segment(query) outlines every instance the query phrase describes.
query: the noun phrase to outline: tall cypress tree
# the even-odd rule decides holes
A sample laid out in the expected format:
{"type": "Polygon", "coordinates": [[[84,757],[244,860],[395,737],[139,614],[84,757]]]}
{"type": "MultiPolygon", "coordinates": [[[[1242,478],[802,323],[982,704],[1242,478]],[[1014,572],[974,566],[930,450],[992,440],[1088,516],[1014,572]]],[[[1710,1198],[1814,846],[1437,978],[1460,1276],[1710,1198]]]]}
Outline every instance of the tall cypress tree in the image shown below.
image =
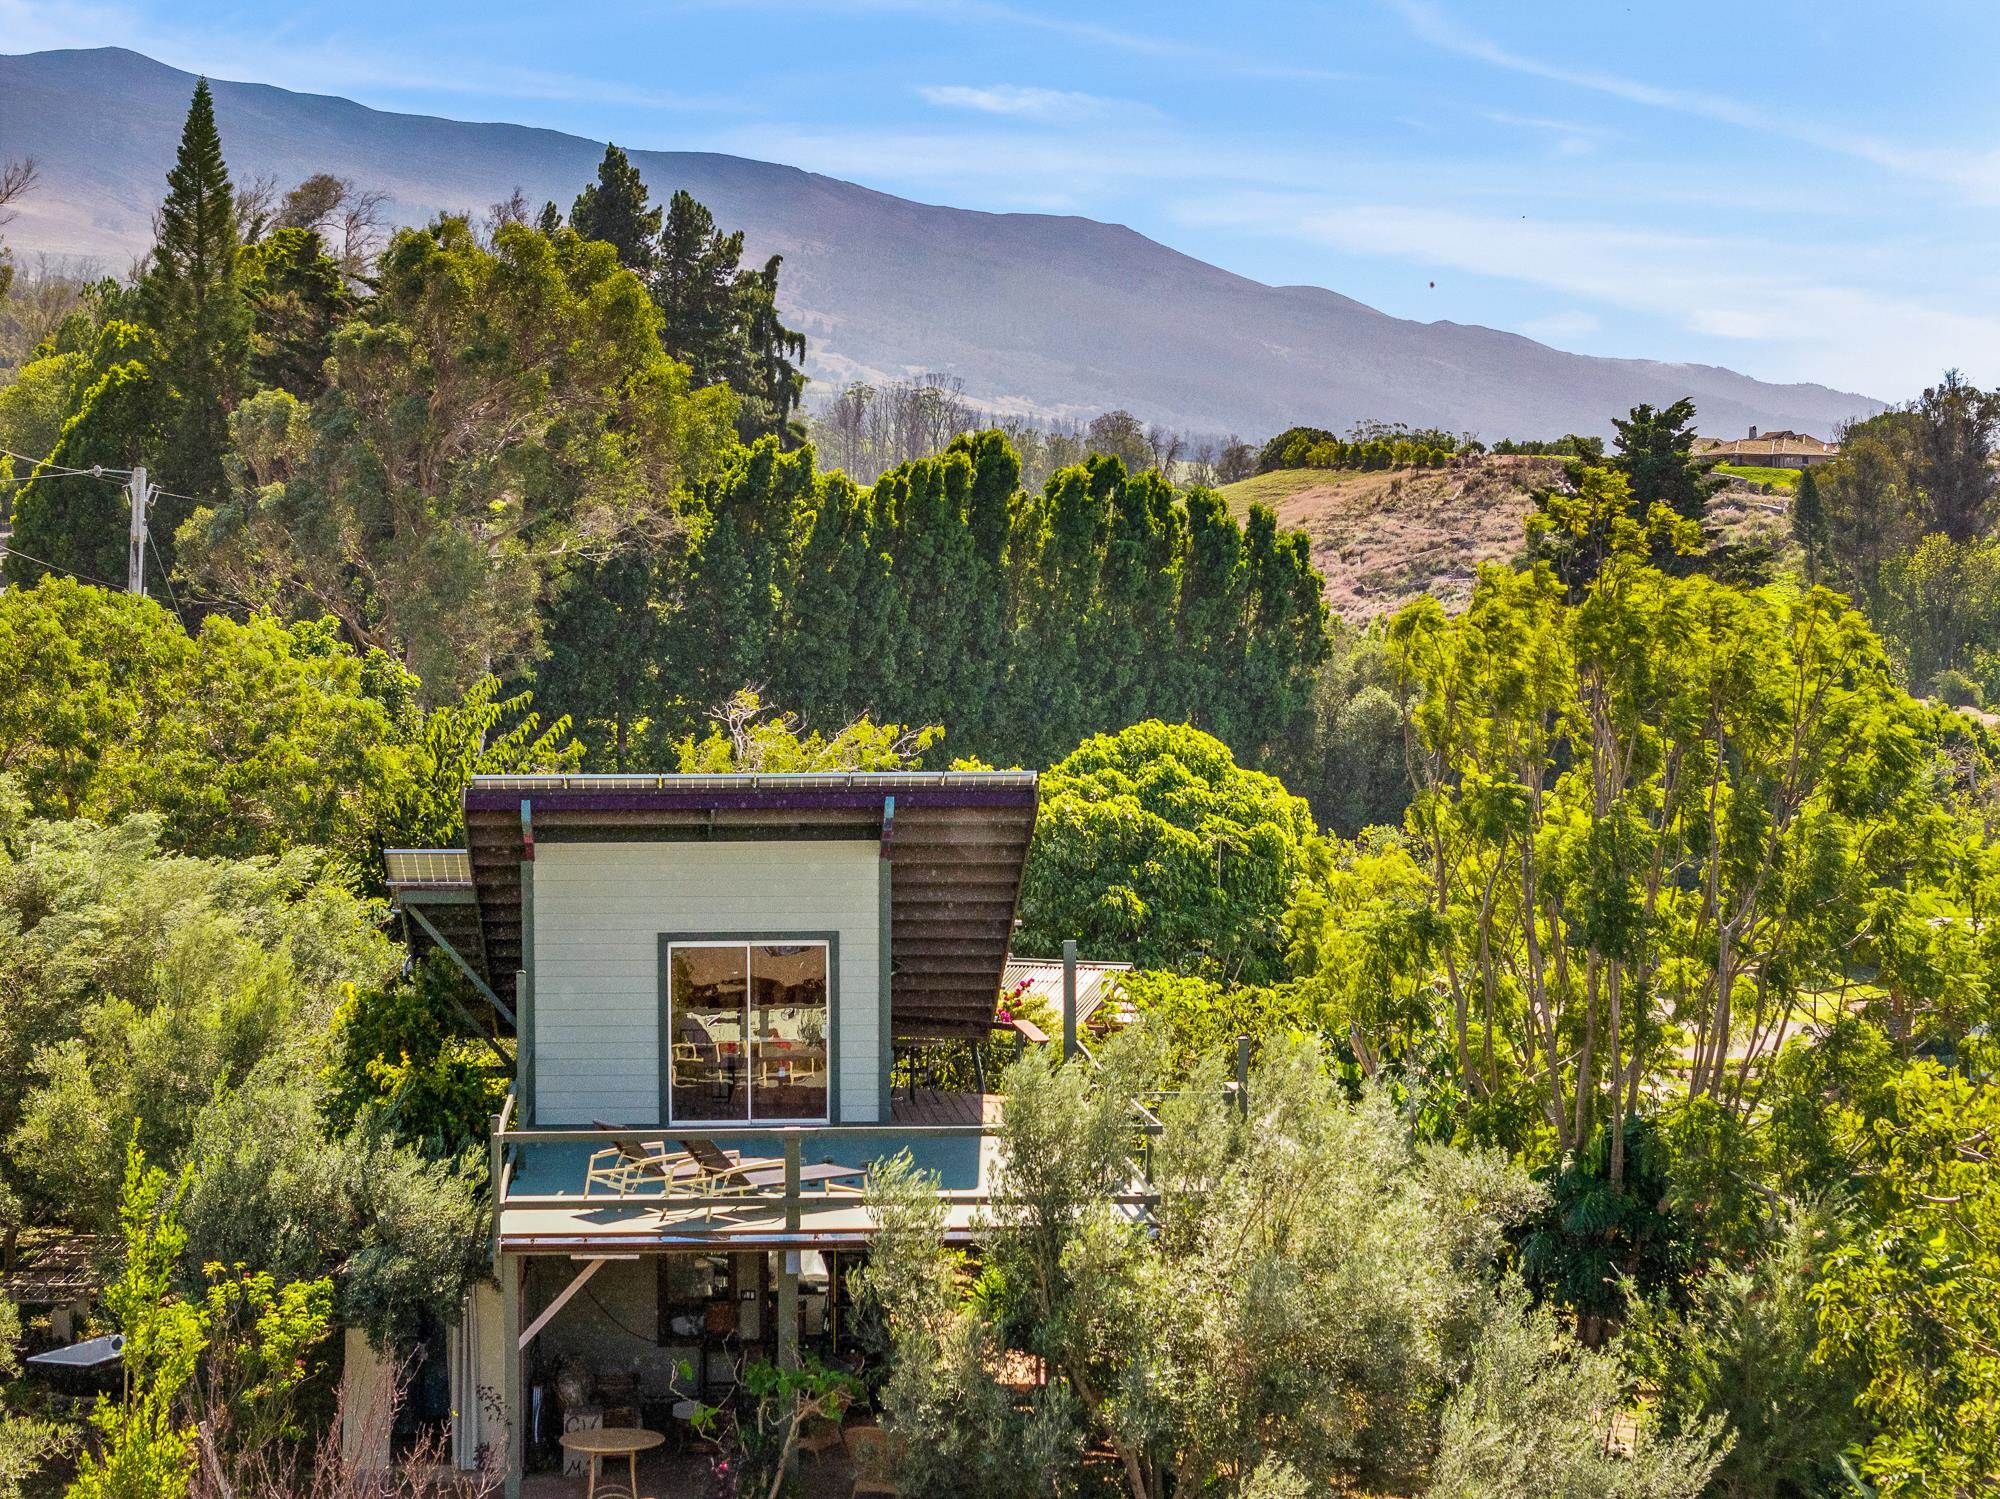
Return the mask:
{"type": "Polygon", "coordinates": [[[1241,729],[1234,705],[1242,665],[1246,627],[1243,536],[1225,501],[1212,490],[1194,489],[1186,497],[1189,538],[1179,598],[1173,672],[1182,679],[1177,693],[1192,723],[1233,744],[1241,729]]]}
{"type": "Polygon", "coordinates": [[[225,494],[223,458],[228,446],[228,417],[245,385],[251,349],[252,318],[239,275],[240,250],[233,193],[224,162],[208,84],[204,78],[197,83],[161,211],[158,239],[139,289],[139,308],[160,343],[159,371],[167,401],[164,448],[155,462],[165,488],[193,498],[163,497],[155,513],[154,536],[163,557],[170,560],[173,532],[196,502],[225,494]]]}
{"type": "Polygon", "coordinates": [[[621,264],[645,277],[651,275],[659,257],[658,239],[662,226],[662,209],[649,203],[645,184],[625,153],[614,145],[607,145],[595,182],[585,187],[574,201],[569,224],[585,239],[610,243],[615,249],[621,264]]]}
{"type": "Polygon", "coordinates": [[[951,450],[966,452],[974,466],[967,506],[967,524],[971,536],[970,581],[961,604],[966,617],[968,646],[962,665],[965,676],[955,690],[959,726],[957,743],[974,748],[1000,727],[1012,654],[1007,645],[1009,547],[1022,463],[1004,433],[987,431],[955,438],[951,450]]]}
{"type": "Polygon", "coordinates": [[[1802,551],[1806,580],[1810,586],[1820,583],[1827,546],[1827,518],[1815,475],[1808,467],[1801,472],[1790,513],[1791,532],[1802,551]]]}
{"type": "Polygon", "coordinates": [[[782,322],[777,307],[778,275],[782,256],[772,255],[762,270],[741,271],[734,280],[740,365],[730,384],[744,397],[739,413],[739,434],[746,443],[764,435],[776,435],[787,448],[798,447],[805,439],[803,424],[794,419],[802,399],[806,378],[799,366],[805,356],[806,338],[782,322]]]}

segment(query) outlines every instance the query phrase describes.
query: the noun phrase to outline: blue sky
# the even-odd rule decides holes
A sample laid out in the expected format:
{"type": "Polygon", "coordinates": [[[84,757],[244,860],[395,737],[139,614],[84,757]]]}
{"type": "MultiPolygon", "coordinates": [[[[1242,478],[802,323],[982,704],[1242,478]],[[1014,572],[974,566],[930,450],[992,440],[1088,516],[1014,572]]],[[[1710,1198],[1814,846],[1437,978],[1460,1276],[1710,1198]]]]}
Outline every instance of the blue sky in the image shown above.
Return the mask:
{"type": "Polygon", "coordinates": [[[349,1],[274,6],[225,0],[0,0],[0,51],[121,43],[190,70],[348,96],[378,107],[543,125],[640,147],[731,151],[820,170],[914,198],[984,209],[1075,213],[1124,223],[1179,249],[1266,282],[1321,284],[1400,316],[1492,324],[1582,352],[1715,362],[1770,379],[1813,379],[1898,400],[1955,363],[1985,385],[2000,384],[2000,97],[2000,5],[1912,1],[1899,10],[1821,3],[1477,3],[1473,0],[1350,0],[1321,4],[1043,4],[1028,0],[658,0],[622,5],[349,1]]]}

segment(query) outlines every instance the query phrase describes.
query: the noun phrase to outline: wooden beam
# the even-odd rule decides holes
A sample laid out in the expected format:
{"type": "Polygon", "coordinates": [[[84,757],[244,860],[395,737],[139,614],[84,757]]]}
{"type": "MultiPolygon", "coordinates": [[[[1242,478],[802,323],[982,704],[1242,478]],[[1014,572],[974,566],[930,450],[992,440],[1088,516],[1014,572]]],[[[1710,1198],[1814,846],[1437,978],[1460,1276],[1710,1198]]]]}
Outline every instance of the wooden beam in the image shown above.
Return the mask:
{"type": "Polygon", "coordinates": [[[524,1351],[537,1334],[550,1322],[605,1264],[614,1259],[637,1260],[637,1255],[597,1256],[586,1261],[583,1268],[519,1336],[516,1351],[524,1351]]]}
{"type": "MultiPolygon", "coordinates": [[[[404,907],[405,912],[418,923],[437,945],[472,983],[480,993],[509,1024],[518,1027],[514,1013],[497,995],[485,980],[429,920],[415,907],[404,907]]],[[[504,1061],[512,1062],[495,1045],[494,1049],[504,1061]]]]}

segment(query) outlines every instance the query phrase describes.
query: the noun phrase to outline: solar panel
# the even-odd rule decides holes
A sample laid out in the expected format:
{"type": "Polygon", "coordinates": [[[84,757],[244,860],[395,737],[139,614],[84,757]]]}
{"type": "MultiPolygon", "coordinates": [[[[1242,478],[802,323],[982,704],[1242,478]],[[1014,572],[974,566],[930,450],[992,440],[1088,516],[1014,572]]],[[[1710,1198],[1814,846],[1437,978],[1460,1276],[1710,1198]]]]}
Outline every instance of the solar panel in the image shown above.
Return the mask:
{"type": "Polygon", "coordinates": [[[389,883],[393,886],[443,886],[470,885],[472,880],[469,853],[462,849],[385,849],[384,856],[389,883]]]}

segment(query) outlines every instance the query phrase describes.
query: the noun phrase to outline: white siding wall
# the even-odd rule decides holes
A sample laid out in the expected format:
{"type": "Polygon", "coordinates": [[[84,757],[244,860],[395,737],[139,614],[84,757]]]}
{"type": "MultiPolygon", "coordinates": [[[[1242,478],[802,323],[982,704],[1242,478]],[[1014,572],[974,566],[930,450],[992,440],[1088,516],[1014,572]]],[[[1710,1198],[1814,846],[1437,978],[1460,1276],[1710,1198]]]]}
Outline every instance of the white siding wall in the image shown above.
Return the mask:
{"type": "Polygon", "coordinates": [[[548,1126],[659,1122],[660,934],[838,933],[836,1111],[848,1123],[877,1119],[884,1062],[880,1032],[879,937],[881,860],[875,842],[818,840],[793,842],[541,843],[536,850],[533,880],[535,1123],[548,1126]]]}

